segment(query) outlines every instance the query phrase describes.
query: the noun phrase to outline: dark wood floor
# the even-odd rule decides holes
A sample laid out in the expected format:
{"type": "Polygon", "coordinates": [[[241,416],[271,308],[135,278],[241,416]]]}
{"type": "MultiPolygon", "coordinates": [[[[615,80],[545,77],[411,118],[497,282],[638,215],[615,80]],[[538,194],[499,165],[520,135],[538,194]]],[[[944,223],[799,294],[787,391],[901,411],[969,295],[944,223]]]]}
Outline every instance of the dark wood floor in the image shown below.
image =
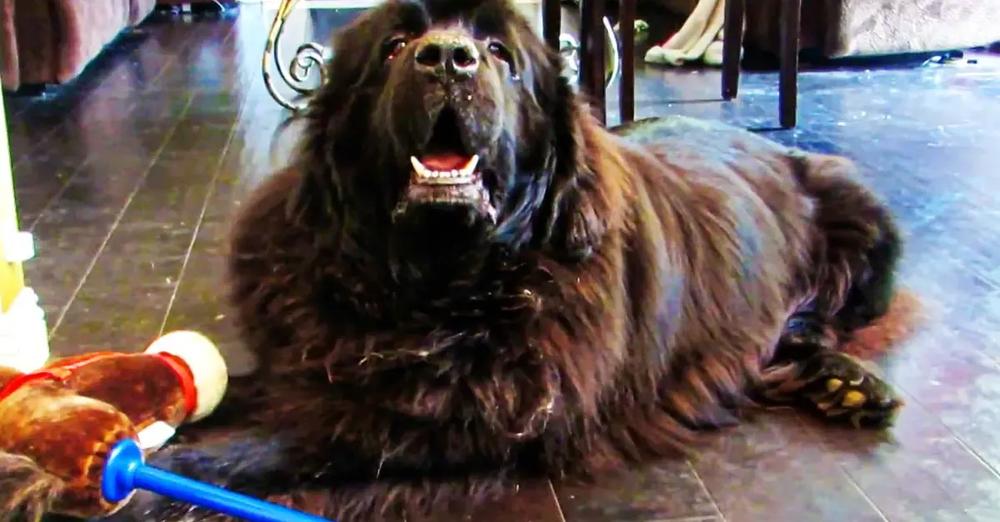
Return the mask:
{"type": "MultiPolygon", "coordinates": [[[[715,434],[697,460],[659,463],[600,480],[597,485],[526,483],[512,500],[494,505],[476,520],[657,521],[903,521],[1000,520],[1000,198],[995,148],[1000,141],[1000,58],[979,55],[977,65],[808,72],[801,77],[800,127],[792,131],[763,131],[783,143],[852,156],[866,168],[868,179],[899,214],[908,242],[902,280],[930,303],[931,317],[916,337],[880,363],[910,403],[889,435],[829,428],[794,412],[767,413],[741,427],[715,434]]],[[[267,22],[252,5],[233,18],[155,18],[115,44],[78,81],[39,98],[7,97],[18,201],[24,226],[36,235],[39,256],[25,267],[48,313],[53,350],[60,355],[101,348],[138,349],[165,329],[188,328],[203,330],[221,343],[237,373],[252,365],[233,338],[221,294],[222,250],[228,217],[252,187],[286,156],[291,134],[274,137],[284,114],[265,92],[258,67],[267,22]]],[[[714,71],[645,69],[637,80],[639,115],[683,114],[723,120],[762,130],[776,125],[777,75],[761,73],[745,74],[741,98],[733,103],[718,102],[719,74],[714,71]]]]}

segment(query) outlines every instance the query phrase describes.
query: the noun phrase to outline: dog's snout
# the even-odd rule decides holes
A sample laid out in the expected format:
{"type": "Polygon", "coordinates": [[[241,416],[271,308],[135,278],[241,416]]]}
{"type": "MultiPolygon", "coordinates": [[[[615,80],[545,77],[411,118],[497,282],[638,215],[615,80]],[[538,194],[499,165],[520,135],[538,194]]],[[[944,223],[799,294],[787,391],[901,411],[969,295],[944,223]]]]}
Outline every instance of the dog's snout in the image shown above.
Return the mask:
{"type": "Polygon", "coordinates": [[[474,76],[479,66],[480,58],[475,42],[469,37],[453,31],[430,32],[418,41],[415,56],[415,65],[418,70],[440,78],[468,78],[474,76]]]}

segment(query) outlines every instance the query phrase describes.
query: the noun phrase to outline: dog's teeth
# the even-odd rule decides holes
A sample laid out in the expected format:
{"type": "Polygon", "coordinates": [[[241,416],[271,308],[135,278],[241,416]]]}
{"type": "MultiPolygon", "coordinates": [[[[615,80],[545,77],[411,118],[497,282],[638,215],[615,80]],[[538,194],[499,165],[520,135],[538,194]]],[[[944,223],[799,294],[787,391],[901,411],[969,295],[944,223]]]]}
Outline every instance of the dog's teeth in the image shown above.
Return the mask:
{"type": "Polygon", "coordinates": [[[410,160],[416,177],[427,183],[445,184],[445,185],[469,183],[473,181],[475,174],[475,169],[478,165],[479,159],[479,155],[474,155],[461,169],[445,170],[441,171],[430,169],[414,156],[410,156],[410,160]]]}
{"type": "Polygon", "coordinates": [[[411,156],[411,163],[418,177],[434,177],[433,172],[425,166],[415,157],[411,156]]]}
{"type": "Polygon", "coordinates": [[[471,176],[477,166],[480,159],[479,155],[473,155],[464,167],[460,171],[463,176],[471,176]]]}

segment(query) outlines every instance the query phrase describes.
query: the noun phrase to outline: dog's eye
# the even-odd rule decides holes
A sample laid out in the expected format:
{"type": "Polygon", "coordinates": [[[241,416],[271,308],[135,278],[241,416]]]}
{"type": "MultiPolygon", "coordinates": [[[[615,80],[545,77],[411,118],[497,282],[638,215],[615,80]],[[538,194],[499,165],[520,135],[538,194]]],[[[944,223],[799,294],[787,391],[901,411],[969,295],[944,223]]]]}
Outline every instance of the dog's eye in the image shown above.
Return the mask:
{"type": "Polygon", "coordinates": [[[503,43],[493,40],[488,43],[487,49],[488,47],[489,52],[498,58],[505,61],[510,62],[512,57],[509,51],[503,43]]]}
{"type": "Polygon", "coordinates": [[[495,40],[493,40],[488,43],[487,48],[489,52],[497,58],[507,63],[510,68],[512,75],[517,76],[515,69],[515,65],[512,53],[509,50],[504,44],[495,40]]]}
{"type": "Polygon", "coordinates": [[[409,40],[404,36],[394,36],[386,41],[383,45],[382,52],[383,60],[390,61],[399,55],[408,44],[409,40]]]}

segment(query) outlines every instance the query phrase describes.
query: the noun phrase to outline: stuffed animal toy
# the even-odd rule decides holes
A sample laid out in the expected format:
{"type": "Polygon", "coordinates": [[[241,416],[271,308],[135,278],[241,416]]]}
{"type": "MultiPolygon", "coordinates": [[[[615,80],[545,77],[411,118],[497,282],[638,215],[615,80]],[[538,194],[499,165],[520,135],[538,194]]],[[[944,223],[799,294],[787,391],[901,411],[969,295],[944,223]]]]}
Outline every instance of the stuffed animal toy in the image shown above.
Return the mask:
{"type": "Polygon", "coordinates": [[[115,444],[125,439],[133,439],[146,449],[156,448],[166,440],[180,424],[197,420],[211,413],[221,400],[228,382],[226,366],[216,347],[205,337],[193,332],[175,332],[158,339],[144,353],[130,354],[109,352],[93,353],[54,361],[39,371],[26,373],[0,367],[0,521],[25,519],[36,520],[48,512],[84,518],[111,515],[129,500],[111,503],[101,494],[101,476],[107,454],[115,444]]]}

